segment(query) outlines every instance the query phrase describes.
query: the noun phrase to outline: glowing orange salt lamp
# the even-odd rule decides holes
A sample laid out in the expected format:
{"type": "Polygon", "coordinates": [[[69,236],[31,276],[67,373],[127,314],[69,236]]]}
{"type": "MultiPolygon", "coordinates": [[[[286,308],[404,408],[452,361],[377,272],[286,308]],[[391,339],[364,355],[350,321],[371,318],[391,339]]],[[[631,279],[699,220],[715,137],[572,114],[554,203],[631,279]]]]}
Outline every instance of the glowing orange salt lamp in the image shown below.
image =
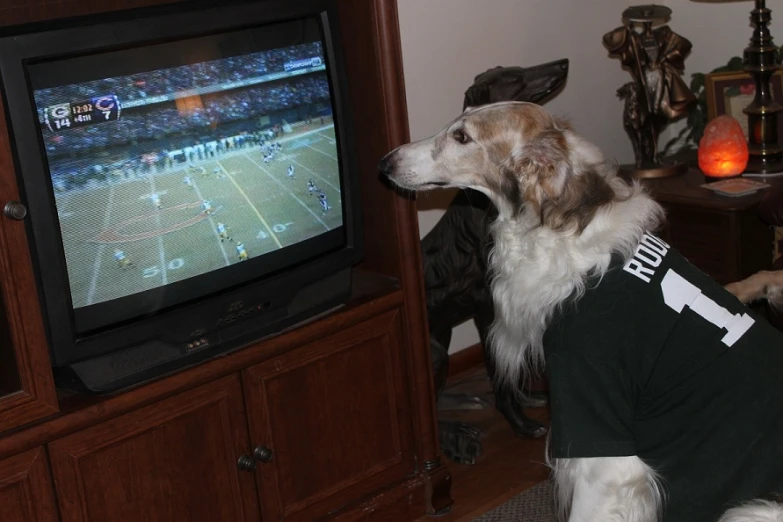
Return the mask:
{"type": "Polygon", "coordinates": [[[700,168],[706,176],[718,178],[733,177],[741,174],[747,166],[749,155],[746,138],[738,121],[730,116],[723,115],[715,118],[709,122],[705,128],[703,136],[699,142],[698,155],[698,163],[700,168]]]}

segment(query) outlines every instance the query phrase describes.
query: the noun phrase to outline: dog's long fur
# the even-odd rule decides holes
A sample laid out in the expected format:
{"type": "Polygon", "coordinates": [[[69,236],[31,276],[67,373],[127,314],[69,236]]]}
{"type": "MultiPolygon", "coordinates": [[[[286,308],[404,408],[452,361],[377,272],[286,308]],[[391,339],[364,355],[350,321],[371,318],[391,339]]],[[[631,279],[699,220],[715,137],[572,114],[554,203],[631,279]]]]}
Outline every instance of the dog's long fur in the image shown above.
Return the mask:
{"type": "MultiPolygon", "coordinates": [[[[398,186],[416,191],[439,187],[473,188],[489,196],[499,211],[492,228],[495,246],[490,259],[496,316],[491,333],[498,373],[514,384],[518,378],[544,368],[543,335],[555,311],[569,300],[580,299],[588,280],[599,280],[609,267],[612,255],[630,260],[645,231],[655,229],[664,213],[637,183],[620,178],[615,167],[606,162],[599,150],[537,105],[510,101],[467,110],[434,137],[397,148],[383,159],[379,168],[398,186]]],[[[659,520],[663,509],[662,487],[655,471],[636,456],[556,459],[551,464],[556,485],[556,496],[563,518],[572,521],[612,521],[643,522],[659,520]]],[[[752,520],[780,521],[770,506],[758,504],[740,508],[725,521],[750,520],[748,513],[762,513],[752,520]]]]}
{"type": "Polygon", "coordinates": [[[555,459],[550,464],[553,473],[555,501],[560,519],[572,522],[601,522],[651,521],[660,519],[662,513],[664,494],[660,479],[654,470],[637,457],[610,457],[555,459]]]}

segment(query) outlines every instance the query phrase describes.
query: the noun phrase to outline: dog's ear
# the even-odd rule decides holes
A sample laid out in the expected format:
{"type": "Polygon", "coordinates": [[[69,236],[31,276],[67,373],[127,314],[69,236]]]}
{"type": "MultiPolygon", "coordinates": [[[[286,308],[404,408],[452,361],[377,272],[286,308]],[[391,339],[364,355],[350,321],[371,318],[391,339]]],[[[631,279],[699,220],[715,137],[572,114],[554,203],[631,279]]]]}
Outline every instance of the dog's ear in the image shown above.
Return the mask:
{"type": "Polygon", "coordinates": [[[532,205],[534,210],[540,217],[542,224],[553,229],[559,229],[572,226],[580,232],[588,225],[599,208],[611,202],[615,196],[614,191],[604,177],[599,173],[597,159],[591,150],[580,154],[571,154],[569,147],[580,146],[569,142],[563,131],[556,127],[542,132],[523,146],[518,153],[516,170],[524,191],[525,200],[532,205]]]}
{"type": "Polygon", "coordinates": [[[549,200],[556,201],[561,197],[568,178],[572,173],[572,168],[569,161],[567,140],[562,131],[555,129],[551,129],[542,132],[519,149],[513,152],[513,168],[517,173],[524,185],[530,189],[542,192],[535,195],[539,203],[549,200]]]}

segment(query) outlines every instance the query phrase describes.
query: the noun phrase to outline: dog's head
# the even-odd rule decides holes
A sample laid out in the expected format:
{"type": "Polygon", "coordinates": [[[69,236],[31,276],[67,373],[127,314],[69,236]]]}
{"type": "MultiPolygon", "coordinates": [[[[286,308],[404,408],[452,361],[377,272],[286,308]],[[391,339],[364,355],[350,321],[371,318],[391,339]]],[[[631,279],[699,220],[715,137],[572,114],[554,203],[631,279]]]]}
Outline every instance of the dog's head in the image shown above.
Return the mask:
{"type": "Polygon", "coordinates": [[[603,156],[597,148],[573,132],[568,125],[552,116],[537,104],[519,102],[503,102],[467,110],[433,137],[398,147],[382,159],[379,168],[392,182],[405,189],[421,191],[439,187],[471,188],[486,194],[498,208],[501,216],[514,217],[526,210],[539,216],[543,225],[559,229],[573,225],[579,230],[583,230],[599,206],[611,202],[615,194],[607,177],[609,173],[603,156]]]}

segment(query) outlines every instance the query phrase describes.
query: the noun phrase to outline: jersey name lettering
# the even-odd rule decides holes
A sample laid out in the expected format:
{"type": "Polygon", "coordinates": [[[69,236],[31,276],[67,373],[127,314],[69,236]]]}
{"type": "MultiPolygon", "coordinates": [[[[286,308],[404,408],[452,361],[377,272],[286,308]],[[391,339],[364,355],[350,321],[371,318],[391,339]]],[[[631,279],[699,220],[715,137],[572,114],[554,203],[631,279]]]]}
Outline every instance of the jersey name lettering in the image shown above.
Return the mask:
{"type": "Polygon", "coordinates": [[[655,270],[661,263],[669,250],[670,246],[658,238],[652,235],[645,233],[634,255],[625,265],[623,269],[647,283],[651,281],[651,277],[655,272],[655,270]]]}

